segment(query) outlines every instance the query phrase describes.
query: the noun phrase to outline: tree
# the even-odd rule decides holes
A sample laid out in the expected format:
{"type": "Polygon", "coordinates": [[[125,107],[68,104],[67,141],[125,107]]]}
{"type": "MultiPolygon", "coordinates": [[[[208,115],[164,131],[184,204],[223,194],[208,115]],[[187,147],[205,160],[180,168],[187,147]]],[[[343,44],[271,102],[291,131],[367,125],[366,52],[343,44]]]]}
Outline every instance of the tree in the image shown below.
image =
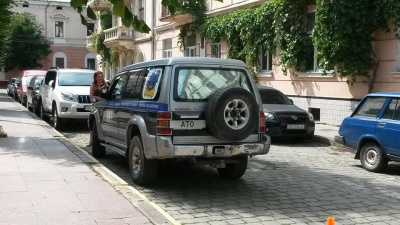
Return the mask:
{"type": "Polygon", "coordinates": [[[50,47],[51,43],[42,35],[43,27],[35,20],[34,16],[28,13],[23,13],[21,14],[17,13],[12,16],[6,33],[4,55],[1,63],[4,67],[5,71],[8,71],[17,68],[20,70],[38,68],[42,67],[39,61],[47,58],[47,57],[51,52],[50,47]]]}
{"type": "MultiPolygon", "coordinates": [[[[112,3],[113,7],[113,14],[119,17],[121,17],[123,25],[127,27],[131,27],[138,32],[149,33],[150,29],[148,25],[146,24],[144,20],[139,20],[137,16],[132,14],[129,8],[124,4],[124,0],[107,0],[112,3]]],[[[89,18],[94,20],[96,19],[96,15],[90,7],[86,7],[89,0],[71,0],[71,6],[76,9],[79,14],[81,18],[82,24],[86,25],[86,21],[85,17],[81,13],[86,9],[86,14],[89,18]]],[[[162,0],[161,4],[165,7],[168,7],[169,12],[173,15],[177,12],[181,11],[182,8],[184,8],[185,4],[190,1],[195,1],[193,0],[162,0]]],[[[224,0],[217,0],[221,2],[224,0]]]]}
{"type": "Polygon", "coordinates": [[[1,59],[4,54],[4,48],[5,48],[4,44],[5,34],[6,33],[5,31],[9,24],[12,13],[11,11],[11,7],[14,2],[13,0],[1,0],[0,3],[0,48],[0,61],[1,63],[1,59]]]}

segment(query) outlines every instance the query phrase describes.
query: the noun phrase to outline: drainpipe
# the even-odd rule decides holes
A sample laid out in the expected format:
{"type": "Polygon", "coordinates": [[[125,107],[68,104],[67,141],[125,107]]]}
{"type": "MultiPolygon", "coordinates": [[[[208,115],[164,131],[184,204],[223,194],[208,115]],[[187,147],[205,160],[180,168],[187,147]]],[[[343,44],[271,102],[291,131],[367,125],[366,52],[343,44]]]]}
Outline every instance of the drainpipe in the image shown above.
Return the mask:
{"type": "MultiPolygon", "coordinates": [[[[47,24],[47,9],[49,6],[49,0],[47,0],[47,3],[45,7],[45,35],[46,41],[48,37],[47,24]]],[[[47,64],[48,60],[46,58],[45,63],[45,69],[49,68],[48,67],[47,64]]]]}
{"type": "Polygon", "coordinates": [[[159,1],[152,1],[152,9],[153,13],[151,33],[152,33],[152,38],[150,39],[152,39],[151,43],[152,41],[151,48],[151,58],[152,60],[155,59],[155,35],[154,30],[155,26],[156,12],[156,3],[159,1]]]}

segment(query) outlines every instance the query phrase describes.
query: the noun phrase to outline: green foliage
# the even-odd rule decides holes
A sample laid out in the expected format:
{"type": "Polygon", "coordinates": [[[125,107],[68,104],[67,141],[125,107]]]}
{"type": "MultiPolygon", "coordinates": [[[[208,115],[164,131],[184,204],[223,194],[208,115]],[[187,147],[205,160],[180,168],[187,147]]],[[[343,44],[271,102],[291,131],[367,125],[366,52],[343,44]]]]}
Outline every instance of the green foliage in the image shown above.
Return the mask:
{"type": "Polygon", "coordinates": [[[102,28],[100,32],[96,32],[92,33],[91,37],[92,39],[93,48],[97,54],[99,54],[102,58],[104,63],[105,62],[111,62],[113,57],[112,58],[113,52],[105,46],[104,42],[105,38],[104,30],[106,30],[112,27],[112,14],[109,12],[102,12],[99,17],[100,19],[101,28],[102,28]]]}
{"type": "Polygon", "coordinates": [[[316,18],[316,22],[313,34],[313,40],[317,47],[318,53],[319,66],[323,69],[336,67],[336,70],[342,77],[350,75],[351,83],[355,81],[357,77],[363,77],[365,82],[369,85],[371,92],[376,76],[376,71],[378,64],[373,48],[372,43],[374,39],[374,32],[378,30],[383,30],[389,33],[388,21],[393,22],[396,28],[397,35],[400,27],[400,1],[396,0],[366,0],[362,1],[346,0],[337,1],[323,0],[317,0],[317,4],[318,12],[316,18]]]}
{"type": "Polygon", "coordinates": [[[33,69],[43,67],[38,61],[46,59],[51,52],[50,47],[50,43],[42,34],[43,26],[39,24],[31,14],[27,13],[20,14],[14,14],[11,18],[9,26],[5,33],[5,44],[4,55],[1,63],[7,71],[17,68],[20,70],[29,69],[33,69]]]}
{"type": "Polygon", "coordinates": [[[9,25],[12,13],[11,10],[12,5],[14,1],[12,0],[1,0],[0,3],[0,65],[1,67],[1,62],[4,55],[5,44],[5,39],[6,29],[8,29],[8,25],[9,25]]]}

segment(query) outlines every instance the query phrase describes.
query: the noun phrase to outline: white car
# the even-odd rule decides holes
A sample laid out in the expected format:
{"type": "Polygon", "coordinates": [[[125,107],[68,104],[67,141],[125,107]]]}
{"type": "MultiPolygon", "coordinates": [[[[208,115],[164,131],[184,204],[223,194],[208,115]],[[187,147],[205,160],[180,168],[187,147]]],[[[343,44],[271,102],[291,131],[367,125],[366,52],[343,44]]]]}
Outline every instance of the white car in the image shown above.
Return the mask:
{"type": "Polygon", "coordinates": [[[88,119],[91,107],[90,94],[90,87],[93,81],[94,70],[78,69],[65,69],[51,68],[46,74],[43,85],[41,85],[39,93],[40,97],[39,101],[40,109],[40,117],[44,120],[52,117],[53,126],[58,130],[62,128],[65,124],[65,120],[70,119],[88,119]]]}

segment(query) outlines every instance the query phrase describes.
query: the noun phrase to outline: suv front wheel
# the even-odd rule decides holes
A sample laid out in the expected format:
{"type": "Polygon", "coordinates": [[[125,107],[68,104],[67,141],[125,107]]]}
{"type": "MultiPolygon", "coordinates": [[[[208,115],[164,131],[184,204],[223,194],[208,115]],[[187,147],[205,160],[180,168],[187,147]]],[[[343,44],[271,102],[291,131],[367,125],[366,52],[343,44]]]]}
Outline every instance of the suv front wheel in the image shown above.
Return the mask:
{"type": "Polygon", "coordinates": [[[151,183],[155,181],[157,177],[158,161],[154,159],[146,159],[144,152],[142,141],[140,136],[134,136],[131,141],[129,151],[129,165],[131,176],[134,182],[139,185],[143,185],[151,183]]]}
{"type": "Polygon", "coordinates": [[[57,130],[63,129],[62,128],[62,120],[63,119],[59,118],[57,108],[54,104],[53,109],[53,127],[57,130]]]}

